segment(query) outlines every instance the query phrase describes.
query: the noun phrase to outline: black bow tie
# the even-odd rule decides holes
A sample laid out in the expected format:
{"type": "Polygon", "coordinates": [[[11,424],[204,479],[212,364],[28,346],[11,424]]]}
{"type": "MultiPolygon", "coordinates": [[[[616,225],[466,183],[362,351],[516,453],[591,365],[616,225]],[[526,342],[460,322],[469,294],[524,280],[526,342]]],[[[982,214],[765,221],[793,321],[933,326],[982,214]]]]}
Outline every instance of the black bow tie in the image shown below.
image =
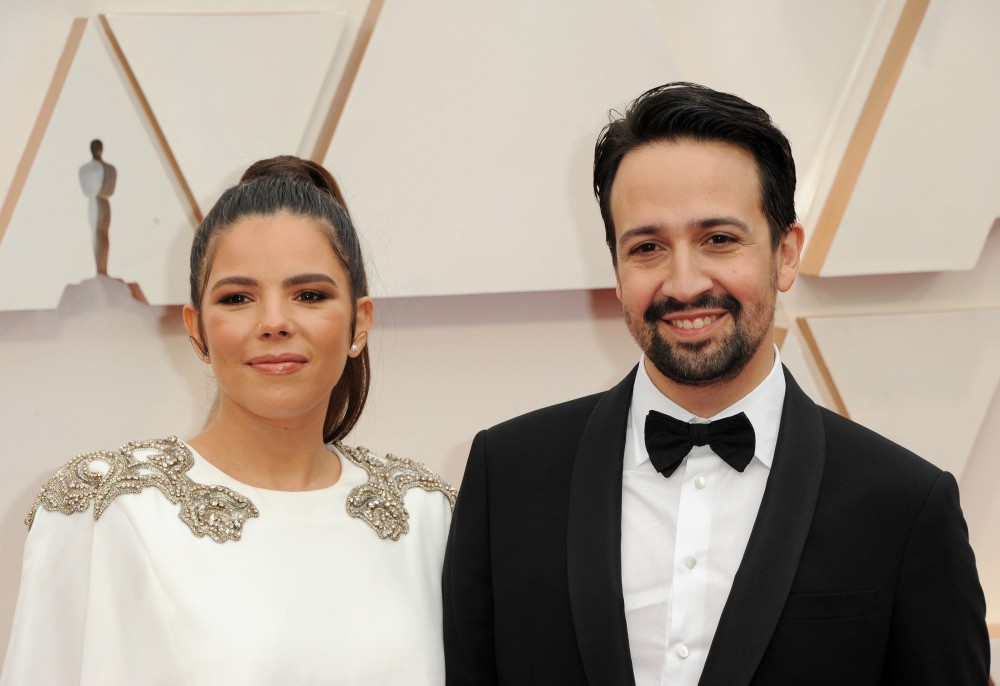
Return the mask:
{"type": "Polygon", "coordinates": [[[694,446],[709,445],[713,451],[737,471],[743,472],[753,458],[755,446],[755,436],[752,424],[744,413],[707,423],[691,424],[655,411],[649,411],[645,424],[645,441],[650,460],[656,469],[665,477],[670,477],[694,446]]]}

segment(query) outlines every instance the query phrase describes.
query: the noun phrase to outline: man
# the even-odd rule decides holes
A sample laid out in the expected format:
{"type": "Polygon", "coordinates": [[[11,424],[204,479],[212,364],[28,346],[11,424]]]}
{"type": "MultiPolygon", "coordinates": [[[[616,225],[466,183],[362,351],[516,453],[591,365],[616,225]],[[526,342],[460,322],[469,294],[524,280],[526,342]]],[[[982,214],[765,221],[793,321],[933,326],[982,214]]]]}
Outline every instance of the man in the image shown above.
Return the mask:
{"type": "Polygon", "coordinates": [[[476,435],[453,522],[444,572],[446,657],[449,684],[719,685],[986,685],[989,666],[985,605],[953,477],[895,444],[810,402],[780,363],[772,329],[777,291],[788,291],[797,275],[804,232],[794,214],[795,169],[788,142],[764,111],[738,98],[692,84],[677,83],[650,90],[602,132],[596,147],[594,178],[625,320],[643,355],[640,363],[615,389],[524,415],[476,435]]]}

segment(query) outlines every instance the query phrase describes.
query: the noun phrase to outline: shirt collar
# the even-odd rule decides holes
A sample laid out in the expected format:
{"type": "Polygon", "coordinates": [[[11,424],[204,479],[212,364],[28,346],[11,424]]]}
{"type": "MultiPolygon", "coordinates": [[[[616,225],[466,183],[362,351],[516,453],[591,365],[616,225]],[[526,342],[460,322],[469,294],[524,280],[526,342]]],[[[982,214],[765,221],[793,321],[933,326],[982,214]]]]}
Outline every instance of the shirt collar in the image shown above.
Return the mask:
{"type": "Polygon", "coordinates": [[[633,438],[634,463],[637,467],[649,459],[644,440],[645,419],[651,409],[686,422],[701,422],[723,418],[744,412],[753,426],[755,437],[755,455],[769,470],[773,461],[785,393],[785,381],[779,353],[775,346],[773,366],[766,378],[748,394],[735,403],[711,417],[705,418],[699,417],[681,407],[665,396],[654,386],[645,369],[644,360],[640,360],[634,386],[630,412],[630,420],[633,438]]]}

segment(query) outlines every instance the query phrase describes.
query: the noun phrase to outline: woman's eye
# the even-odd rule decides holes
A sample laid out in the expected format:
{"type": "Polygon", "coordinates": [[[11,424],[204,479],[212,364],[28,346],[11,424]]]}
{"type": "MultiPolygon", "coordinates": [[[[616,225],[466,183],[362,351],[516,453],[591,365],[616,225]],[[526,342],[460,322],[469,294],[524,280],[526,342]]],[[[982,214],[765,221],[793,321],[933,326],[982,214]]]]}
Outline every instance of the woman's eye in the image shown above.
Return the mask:
{"type": "Polygon", "coordinates": [[[296,296],[299,300],[307,302],[318,302],[326,299],[327,297],[325,294],[318,291],[313,291],[303,291],[296,296]]]}
{"type": "Polygon", "coordinates": [[[226,305],[231,305],[244,304],[250,302],[250,298],[246,294],[240,293],[234,293],[236,294],[227,295],[220,299],[219,303],[226,305]]]}

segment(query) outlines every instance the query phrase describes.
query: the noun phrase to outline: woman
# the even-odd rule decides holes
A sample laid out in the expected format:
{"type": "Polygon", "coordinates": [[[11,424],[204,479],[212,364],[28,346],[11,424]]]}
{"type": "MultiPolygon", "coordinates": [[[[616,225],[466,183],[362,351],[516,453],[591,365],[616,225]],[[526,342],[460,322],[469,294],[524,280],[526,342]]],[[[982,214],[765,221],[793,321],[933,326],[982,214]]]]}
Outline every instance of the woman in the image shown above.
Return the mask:
{"type": "Polygon", "coordinates": [[[424,466],[389,455],[384,457],[340,443],[360,417],[370,383],[367,342],[374,315],[358,239],[333,178],[319,165],[290,156],[254,163],[238,185],[226,191],[198,228],[191,251],[191,303],[183,309],[184,322],[197,355],[212,368],[220,389],[217,408],[202,432],[187,442],[172,438],[130,443],[116,451],[77,456],[48,481],[31,510],[20,594],[2,684],[443,684],[439,577],[455,491],[424,466]]]}

